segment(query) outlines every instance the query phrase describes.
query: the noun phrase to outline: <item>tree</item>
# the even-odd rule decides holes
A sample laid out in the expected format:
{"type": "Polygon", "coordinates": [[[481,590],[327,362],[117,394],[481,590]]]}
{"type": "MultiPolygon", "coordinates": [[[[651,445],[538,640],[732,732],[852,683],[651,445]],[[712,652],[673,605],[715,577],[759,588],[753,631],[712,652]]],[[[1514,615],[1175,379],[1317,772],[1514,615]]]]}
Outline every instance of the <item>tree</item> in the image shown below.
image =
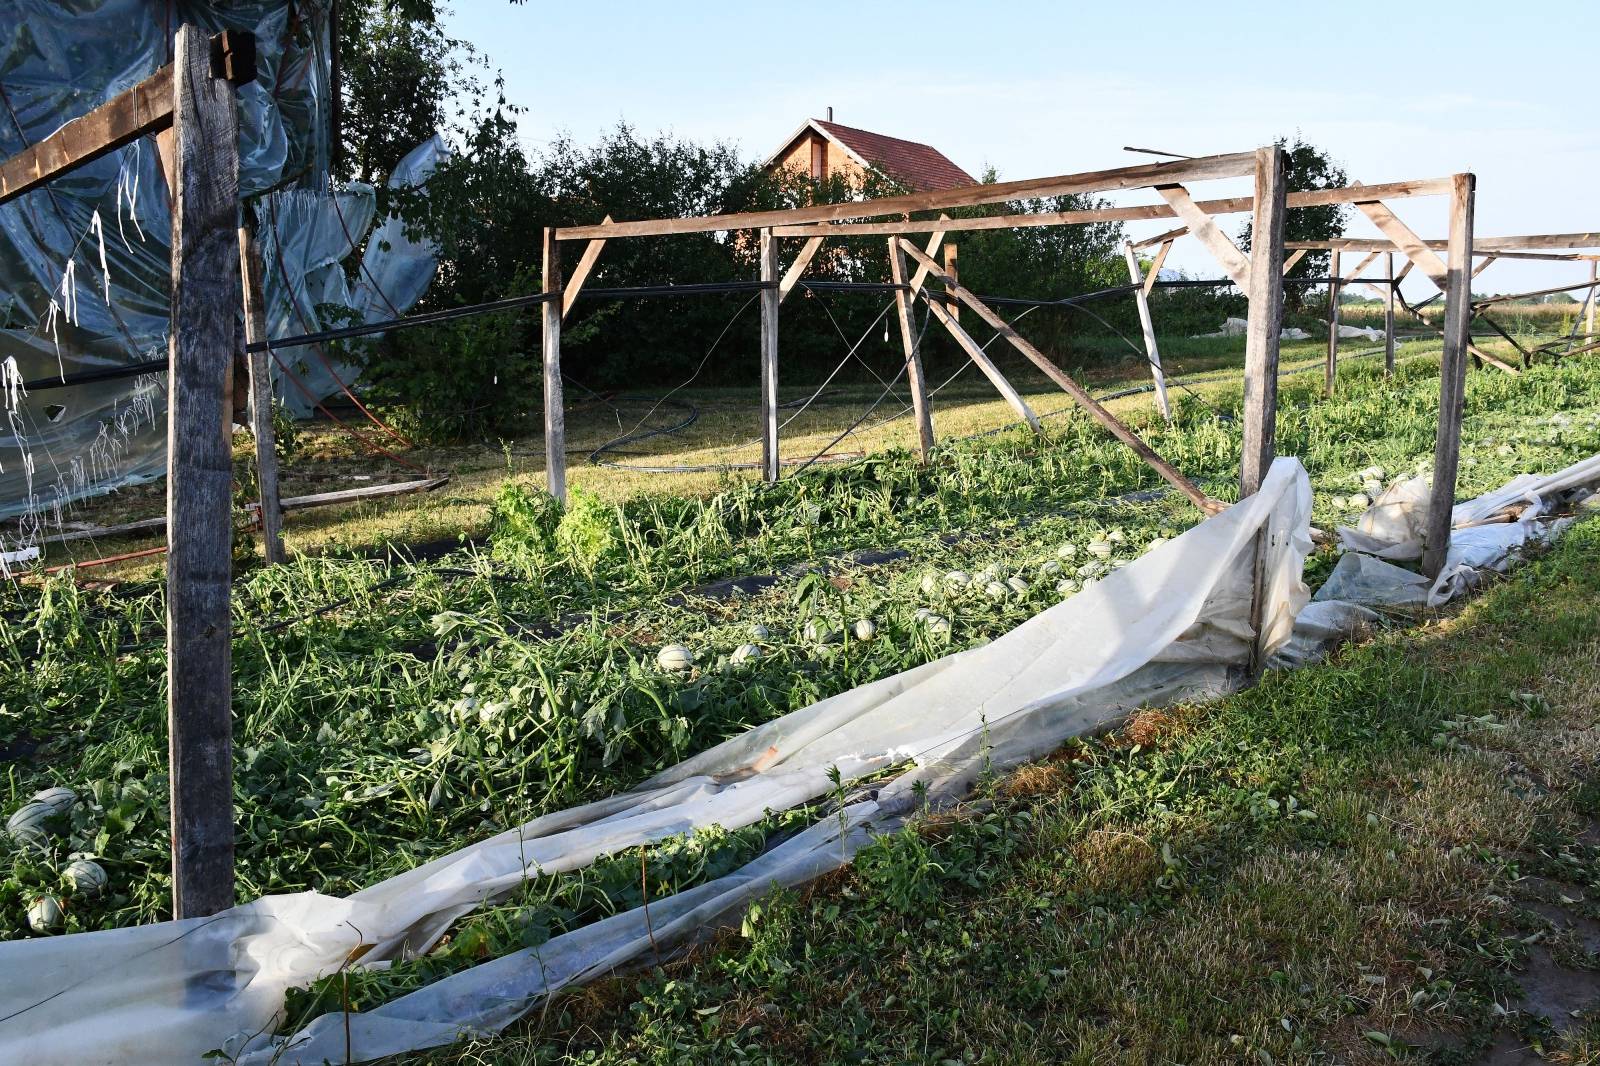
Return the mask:
{"type": "MultiPolygon", "coordinates": [[[[1323,150],[1307,142],[1297,132],[1292,146],[1285,137],[1275,141],[1286,152],[1286,187],[1289,192],[1295,192],[1342,187],[1348,184],[1346,172],[1323,150]]],[[[1344,205],[1323,205],[1293,209],[1287,212],[1285,227],[1285,241],[1327,241],[1344,235],[1347,218],[1344,205]]],[[[1290,279],[1329,276],[1331,253],[1327,251],[1310,251],[1287,273],[1284,291],[1285,307],[1292,312],[1303,311],[1311,302],[1308,295],[1313,289],[1319,293],[1317,306],[1326,306],[1325,290],[1303,284],[1289,284],[1290,279]]],[[[1251,223],[1247,220],[1241,232],[1241,240],[1245,249],[1249,249],[1252,236],[1251,223]]]]}

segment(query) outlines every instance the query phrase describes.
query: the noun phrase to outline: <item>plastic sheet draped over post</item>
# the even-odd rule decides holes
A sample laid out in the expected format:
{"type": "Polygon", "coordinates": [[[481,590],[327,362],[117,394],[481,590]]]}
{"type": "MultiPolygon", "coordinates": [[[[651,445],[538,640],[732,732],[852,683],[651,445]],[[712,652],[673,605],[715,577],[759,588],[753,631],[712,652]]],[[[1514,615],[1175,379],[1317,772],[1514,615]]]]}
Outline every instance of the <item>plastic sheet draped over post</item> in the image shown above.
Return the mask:
{"type": "MultiPolygon", "coordinates": [[[[291,184],[297,189],[274,196],[320,198],[325,202],[330,148],[328,0],[176,0],[8,0],[0,34],[0,158],[8,158],[136,84],[170,60],[169,32],[182,22],[252,31],[257,39],[258,78],[240,89],[240,195],[249,198],[291,184]]],[[[119,368],[162,359],[167,355],[170,225],[167,189],[153,141],[146,137],[0,207],[0,372],[13,381],[41,381],[54,375],[119,368]]],[[[161,476],[165,468],[165,372],[37,391],[12,403],[0,400],[0,518],[20,518],[19,530],[0,533],[0,551],[25,546],[62,518],[62,508],[74,500],[161,476]]],[[[339,202],[348,211],[366,201],[365,223],[296,234],[296,244],[269,268],[264,289],[275,327],[294,334],[321,328],[315,298],[347,307],[366,320],[411,307],[432,275],[432,253],[394,233],[368,247],[360,282],[342,289],[332,281],[338,259],[364,237],[371,222],[371,190],[360,186],[339,202]],[[306,314],[309,330],[287,311],[291,305],[306,314]]],[[[426,177],[444,149],[436,139],[416,150],[394,175],[402,183],[426,177]]],[[[317,361],[286,358],[285,363],[309,362],[306,390],[319,398],[335,389],[331,376],[317,361]]],[[[298,411],[310,410],[302,390],[279,379],[276,390],[298,411]]]]}
{"type": "Polygon", "coordinates": [[[1298,461],[1279,459],[1259,492],[987,645],[964,651],[808,706],[693,757],[628,793],[546,816],[343,898],[307,893],[266,897],[210,918],[0,944],[0,971],[30,976],[0,988],[0,1061],[43,1063],[198,1062],[205,1052],[222,1047],[251,1063],[344,1061],[345,1019],[321,1022],[283,1044],[268,1035],[280,1023],[285,992],[357,960],[367,965],[430,949],[459,917],[533,877],[577,869],[604,855],[717,824],[732,829],[834,792],[834,770],[845,780],[908,766],[868,800],[824,821],[735,874],[651,905],[649,917],[628,913],[559,938],[536,950],[489,963],[351,1020],[352,1057],[360,1059],[448,1041],[463,1030],[503,1026],[545,992],[624,962],[675,934],[688,935],[720,913],[780,884],[795,883],[848,860],[871,827],[887,827],[920,801],[944,802],[965,793],[984,769],[1005,769],[1105,726],[1136,707],[1221,694],[1233,688],[1251,649],[1251,566],[1261,542],[1269,587],[1264,630],[1269,646],[1286,640],[1308,595],[1300,577],[1309,541],[1310,488],[1298,461]]]}

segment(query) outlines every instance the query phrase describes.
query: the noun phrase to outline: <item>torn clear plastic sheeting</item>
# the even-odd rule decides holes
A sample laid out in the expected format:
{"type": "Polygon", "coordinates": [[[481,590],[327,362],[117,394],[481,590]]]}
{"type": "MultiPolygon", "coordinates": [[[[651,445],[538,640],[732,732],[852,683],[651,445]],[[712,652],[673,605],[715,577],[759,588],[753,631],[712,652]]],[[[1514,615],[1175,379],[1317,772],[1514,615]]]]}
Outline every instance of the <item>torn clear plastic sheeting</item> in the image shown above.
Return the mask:
{"type": "Polygon", "coordinates": [[[0,966],[31,977],[0,989],[0,1059],[35,1063],[186,1062],[280,1026],[285,993],[351,963],[370,965],[429,950],[459,917],[535,877],[576,869],[611,854],[716,824],[732,830],[832,793],[836,774],[847,781],[910,762],[912,769],[879,791],[880,804],[919,794],[937,803],[961,795],[984,769],[1005,769],[1080,734],[1099,730],[1139,706],[1226,692],[1237,683],[1249,644],[1239,638],[1251,605],[1245,584],[1263,532],[1268,595],[1264,631],[1270,644],[1287,640],[1307,593],[1299,578],[1309,543],[1310,486],[1298,461],[1279,458],[1258,492],[992,642],[818,702],[729,740],[671,769],[626,794],[545,816],[340,899],[311,893],[265,897],[208,919],[0,944],[0,966]]]}

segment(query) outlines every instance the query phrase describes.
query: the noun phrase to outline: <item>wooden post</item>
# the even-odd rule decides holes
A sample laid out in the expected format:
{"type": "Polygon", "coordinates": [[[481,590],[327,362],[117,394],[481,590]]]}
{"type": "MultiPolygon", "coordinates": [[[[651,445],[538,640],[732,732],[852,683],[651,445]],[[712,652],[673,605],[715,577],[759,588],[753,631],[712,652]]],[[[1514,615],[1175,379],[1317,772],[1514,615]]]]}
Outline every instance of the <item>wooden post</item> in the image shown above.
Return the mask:
{"type": "Polygon", "coordinates": [[[1392,377],[1395,366],[1395,353],[1396,343],[1394,334],[1395,322],[1395,301],[1398,282],[1395,276],[1393,252],[1386,254],[1388,283],[1386,289],[1385,312],[1385,378],[1392,377]]]}
{"type": "Polygon", "coordinates": [[[1469,272],[1471,267],[1475,177],[1469,173],[1454,176],[1451,199],[1446,268],[1446,303],[1444,315],[1439,417],[1432,486],[1422,560],[1423,573],[1436,578],[1444,566],[1449,548],[1459,455],[1460,430],[1464,404],[1467,354],[1471,313],[1469,272]]]}
{"type": "Polygon", "coordinates": [[[929,399],[912,312],[913,295],[907,284],[908,273],[906,259],[895,238],[889,238],[888,245],[892,282],[897,286],[906,286],[896,290],[896,309],[906,362],[908,379],[912,393],[913,409],[918,431],[918,450],[921,463],[928,463],[935,441],[929,399]]]}
{"type": "MultiPolygon", "coordinates": [[[[249,417],[255,448],[264,556],[269,566],[285,562],[273,416],[273,397],[268,352],[263,350],[248,353],[249,387],[249,417]]],[[[247,343],[253,344],[268,340],[260,255],[251,229],[246,225],[238,228],[239,256],[243,288],[245,334],[247,343]]]]}
{"type": "Polygon", "coordinates": [[[1158,407],[1164,419],[1170,423],[1172,416],[1160,356],[1146,294],[1147,290],[1131,242],[1124,240],[1124,252],[1131,283],[1135,286],[1134,294],[1142,330],[1146,355],[1155,389],[1158,407]]]}
{"type": "Polygon", "coordinates": [[[239,300],[237,120],[233,87],[212,75],[210,40],[197,26],[182,25],[175,41],[175,196],[172,206],[170,363],[168,409],[168,507],[167,628],[170,789],[174,916],[184,918],[213,914],[234,905],[230,597],[232,542],[230,370],[234,355],[239,300]]]}
{"type": "Polygon", "coordinates": [[[1340,313],[1339,307],[1341,256],[1338,249],[1330,252],[1329,311],[1327,349],[1325,372],[1325,396],[1330,397],[1334,395],[1336,384],[1340,313]]]}
{"type": "MultiPolygon", "coordinates": [[[[944,246],[942,256],[945,273],[951,278],[959,282],[959,246],[953,243],[944,246]]],[[[953,320],[959,324],[961,308],[959,302],[953,301],[949,307],[953,320]]]]}
{"type": "Polygon", "coordinates": [[[781,295],[777,286],[779,279],[778,247],[777,240],[769,228],[759,232],[760,281],[770,286],[760,291],[760,321],[762,470],[765,481],[776,482],[780,476],[780,457],[778,431],[778,318],[781,295]]]}
{"type": "Polygon", "coordinates": [[[1280,337],[1282,317],[1283,232],[1286,213],[1285,159],[1281,148],[1262,148],[1257,153],[1251,262],[1245,358],[1244,416],[1240,498],[1253,495],[1258,489],[1274,459],[1280,337]]]}
{"type": "Polygon", "coordinates": [[[1600,279],[1600,274],[1596,274],[1600,269],[1600,261],[1592,260],[1590,264],[1590,286],[1585,331],[1591,341],[1594,339],[1595,327],[1595,310],[1598,296],[1597,290],[1593,283],[1600,279]]]}
{"type": "Polygon", "coordinates": [[[566,501],[566,455],[563,387],[560,364],[560,346],[564,300],[560,246],[553,228],[545,228],[543,236],[543,291],[549,297],[542,305],[542,354],[544,397],[544,422],[547,486],[550,495],[564,505],[566,501]]]}

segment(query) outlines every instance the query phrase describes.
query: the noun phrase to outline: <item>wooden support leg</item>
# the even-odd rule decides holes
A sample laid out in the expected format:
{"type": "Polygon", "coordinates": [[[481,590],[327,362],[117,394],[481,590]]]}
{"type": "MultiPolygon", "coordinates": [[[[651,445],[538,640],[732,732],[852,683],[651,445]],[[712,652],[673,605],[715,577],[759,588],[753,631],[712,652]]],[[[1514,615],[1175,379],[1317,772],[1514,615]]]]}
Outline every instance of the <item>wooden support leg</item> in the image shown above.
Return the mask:
{"type": "Polygon", "coordinates": [[[234,353],[241,286],[237,237],[237,120],[232,86],[211,74],[209,38],[194,25],[183,25],[176,36],[174,84],[175,136],[171,255],[171,343],[169,379],[167,633],[170,792],[174,914],[178,919],[213,914],[234,905],[231,674],[232,477],[228,380],[234,353]]]}
{"type": "Polygon", "coordinates": [[[566,501],[566,452],[564,410],[564,394],[560,362],[560,349],[564,295],[559,243],[552,228],[545,228],[543,236],[543,291],[549,298],[542,305],[542,350],[547,488],[552,497],[564,505],[566,501]]]}
{"type": "Polygon", "coordinates": [[[1443,568],[1449,548],[1457,474],[1471,313],[1469,272],[1471,263],[1475,183],[1473,174],[1456,174],[1451,198],[1446,269],[1446,305],[1444,314],[1439,417],[1432,486],[1422,560],[1423,572],[1435,578],[1443,568]]]}
{"type": "MultiPolygon", "coordinates": [[[[1284,227],[1286,216],[1286,155],[1275,146],[1258,150],[1254,188],[1253,240],[1250,254],[1245,365],[1243,446],[1242,450],[1240,499],[1257,493],[1274,459],[1279,357],[1283,309],[1284,227]]],[[[1267,546],[1265,535],[1256,536],[1252,577],[1251,628],[1255,635],[1249,665],[1252,676],[1263,667],[1261,637],[1266,606],[1264,557],[1267,546]]]]}
{"type": "Polygon", "coordinates": [[[1244,414],[1240,493],[1241,499],[1257,492],[1275,457],[1275,431],[1277,407],[1278,367],[1282,318],[1283,233],[1286,214],[1285,154],[1276,147],[1260,149],[1258,155],[1255,188],[1252,248],[1245,357],[1244,414]]]}
{"type": "MultiPolygon", "coordinates": [[[[1036,433],[1043,431],[1041,423],[1031,408],[989,358],[981,345],[956,321],[951,310],[947,309],[938,297],[924,293],[924,297],[932,313],[1023,421],[1036,433]]],[[[921,254],[912,248],[912,255],[921,254]]],[[[935,262],[924,257],[925,263],[935,262]]],[[[947,277],[939,271],[936,276],[947,277]]]]}
{"type": "MultiPolygon", "coordinates": [[[[1134,294],[1142,330],[1146,356],[1156,393],[1158,407],[1164,419],[1170,423],[1172,417],[1161,360],[1146,295],[1147,290],[1131,242],[1125,240],[1123,249],[1131,283],[1135,286],[1134,294]]],[[[1151,268],[1153,277],[1156,268],[1151,268]]]]}
{"type": "MultiPolygon", "coordinates": [[[[899,246],[909,255],[930,267],[930,272],[942,282],[948,292],[974,311],[981,320],[995,330],[1061,388],[1099,424],[1128,446],[1165,479],[1205,512],[1212,515],[1224,505],[1207,497],[1195,485],[1092,397],[1068,375],[978,298],[940,270],[935,263],[908,241],[900,238],[899,246]]],[[[956,324],[947,321],[946,326],[960,337],[968,336],[956,324]]],[[[937,313],[943,310],[933,301],[929,302],[937,313]]]]}
{"type": "Polygon", "coordinates": [[[1600,279],[1596,272],[1600,269],[1600,261],[1590,261],[1590,279],[1591,285],[1586,315],[1585,331],[1591,341],[1594,339],[1597,290],[1593,283],[1600,279]]]}
{"type": "MultiPolygon", "coordinates": [[[[269,566],[285,562],[273,415],[273,393],[267,351],[249,352],[249,417],[255,448],[264,556],[269,566]]],[[[238,230],[240,268],[243,281],[244,316],[247,344],[259,343],[268,340],[259,250],[250,227],[242,226],[238,230]]]]}
{"type": "MultiPolygon", "coordinates": [[[[896,309],[906,362],[908,379],[912,394],[913,410],[918,432],[918,449],[920,461],[925,464],[929,461],[935,441],[930,402],[912,315],[913,293],[905,288],[896,291],[896,309]]],[[[905,256],[892,237],[888,243],[892,282],[897,286],[906,286],[908,273],[905,256]]]]}
{"type": "Polygon", "coordinates": [[[1336,389],[1337,366],[1337,355],[1340,319],[1339,299],[1340,295],[1340,265],[1341,256],[1339,250],[1332,250],[1330,263],[1328,339],[1325,372],[1325,396],[1332,397],[1336,389]]]}
{"type": "Polygon", "coordinates": [[[1385,378],[1392,378],[1395,368],[1395,293],[1397,282],[1395,278],[1394,259],[1393,253],[1386,253],[1388,285],[1385,292],[1385,378]]]}
{"type": "Polygon", "coordinates": [[[781,295],[777,287],[779,272],[777,240],[769,229],[762,229],[759,236],[760,280],[772,286],[760,292],[762,467],[764,480],[774,482],[779,480],[781,462],[778,423],[778,320],[781,295]]]}
{"type": "MultiPolygon", "coordinates": [[[[952,243],[945,246],[943,250],[943,260],[945,272],[948,276],[959,281],[959,246],[952,243]]],[[[948,307],[955,322],[960,323],[960,303],[955,303],[948,307]]]]}

